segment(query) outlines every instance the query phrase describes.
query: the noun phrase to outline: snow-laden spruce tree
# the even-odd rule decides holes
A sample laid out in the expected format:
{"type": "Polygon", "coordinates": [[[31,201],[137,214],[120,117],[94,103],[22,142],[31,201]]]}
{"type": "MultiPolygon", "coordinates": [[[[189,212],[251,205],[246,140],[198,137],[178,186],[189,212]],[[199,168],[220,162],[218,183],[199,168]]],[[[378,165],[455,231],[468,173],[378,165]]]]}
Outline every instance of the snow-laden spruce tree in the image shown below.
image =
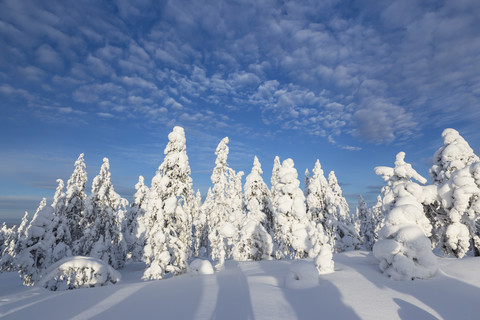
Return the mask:
{"type": "Polygon", "coordinates": [[[145,245],[145,233],[146,231],[144,221],[144,217],[147,207],[147,201],[149,189],[144,183],[144,177],[140,175],[138,181],[135,186],[136,192],[128,210],[125,221],[124,234],[128,247],[128,251],[131,255],[131,261],[141,261],[143,257],[143,252],[145,245]]]}
{"type": "Polygon", "coordinates": [[[480,218],[479,190],[478,169],[479,158],[474,153],[471,147],[455,129],[445,129],[442,134],[444,145],[435,152],[434,159],[434,164],[430,170],[430,174],[434,183],[438,188],[438,200],[426,207],[426,211],[433,224],[436,234],[433,240],[439,242],[439,246],[445,254],[462,258],[472,247],[476,255],[480,255],[480,238],[477,224],[480,218]]]}
{"type": "Polygon", "coordinates": [[[254,157],[253,167],[250,174],[247,176],[244,188],[244,209],[246,215],[241,226],[239,240],[234,245],[233,254],[234,260],[255,260],[270,259],[272,254],[273,246],[272,237],[269,231],[271,232],[273,216],[270,196],[270,192],[261,175],[263,172],[258,158],[254,157]]]}
{"type": "Polygon", "coordinates": [[[452,173],[474,163],[479,161],[479,157],[475,155],[473,150],[462,136],[455,129],[447,128],[442,133],[444,145],[436,151],[433,157],[433,165],[429,172],[434,184],[441,185],[450,179],[452,173]]]}
{"type": "Polygon", "coordinates": [[[286,257],[297,259],[307,257],[313,246],[311,240],[311,233],[315,232],[312,227],[306,213],[305,197],[301,189],[297,171],[294,167],[294,163],[292,159],[285,159],[278,173],[278,182],[276,185],[277,194],[274,202],[278,204],[275,213],[276,226],[274,238],[278,245],[278,248],[275,254],[277,258],[286,257]]]}
{"type": "Polygon", "coordinates": [[[0,272],[7,271],[11,271],[18,270],[17,259],[20,252],[26,241],[26,230],[29,224],[28,215],[26,211],[18,228],[16,226],[12,227],[11,233],[7,240],[2,256],[0,260],[0,272]]]}
{"type": "Polygon", "coordinates": [[[31,286],[39,279],[43,271],[54,262],[53,253],[55,246],[55,237],[54,230],[56,223],[56,218],[54,214],[54,210],[52,206],[47,206],[46,198],[43,198],[25,233],[25,239],[16,260],[20,274],[23,280],[24,285],[31,286]]]}
{"type": "Polygon", "coordinates": [[[359,222],[359,234],[363,244],[363,249],[370,251],[372,250],[373,246],[377,239],[376,228],[378,223],[372,211],[368,207],[363,197],[360,195],[357,197],[359,198],[358,202],[356,215],[359,222]]]}
{"type": "Polygon", "coordinates": [[[397,154],[394,168],[386,167],[375,167],[375,173],[381,176],[388,184],[382,188],[383,201],[382,210],[385,215],[385,226],[380,230],[379,238],[373,248],[374,255],[380,262],[380,269],[387,275],[397,280],[403,280],[419,278],[426,279],[435,275],[437,271],[437,260],[431,249],[431,243],[429,239],[432,227],[429,221],[424,215],[423,206],[434,201],[436,194],[436,189],[431,186],[422,186],[412,181],[413,178],[423,184],[427,181],[411,167],[412,166],[404,161],[405,153],[401,152],[397,154]]]}
{"type": "Polygon", "coordinates": [[[210,245],[210,253],[212,260],[216,262],[215,269],[222,270],[225,260],[231,255],[234,241],[238,236],[238,226],[242,224],[243,214],[241,204],[241,178],[244,172],[235,173],[235,171],[228,166],[227,161],[229,151],[228,144],[229,140],[226,136],[218,145],[215,153],[217,156],[211,179],[213,186],[213,204],[207,215],[208,221],[208,237],[210,245]]]}
{"type": "Polygon", "coordinates": [[[273,201],[276,199],[277,193],[276,185],[277,185],[279,177],[278,176],[281,165],[281,164],[280,160],[278,156],[275,156],[272,170],[271,181],[271,190],[270,188],[272,203],[273,207],[276,207],[276,205],[273,201]]]}
{"type": "Polygon", "coordinates": [[[128,201],[115,192],[111,180],[109,160],[104,158],[99,174],[93,179],[91,195],[87,198],[85,207],[85,213],[81,223],[84,234],[80,241],[81,246],[80,255],[93,257],[104,261],[116,269],[123,267],[126,258],[127,246],[117,216],[120,210],[125,211],[128,204],[128,201]]]}
{"type": "Polygon", "coordinates": [[[148,264],[143,276],[144,279],[162,279],[166,273],[178,274],[186,272],[188,259],[192,256],[191,250],[192,238],[192,207],[195,199],[192,187],[191,171],[186,150],[186,142],[184,129],[176,126],[168,136],[169,141],[164,151],[165,157],[163,162],[159,167],[156,175],[153,179],[148,199],[148,204],[145,216],[146,237],[146,244],[144,252],[144,260],[148,264]]]}
{"type": "MultiPolygon", "coordinates": [[[[342,194],[342,191],[334,172],[330,171],[328,178],[329,187],[326,191],[326,209],[328,215],[326,220],[333,219],[335,220],[334,251],[337,252],[356,250],[360,248],[360,240],[353,221],[350,215],[348,204],[342,194]]],[[[332,227],[329,223],[325,226],[327,230],[332,227]]],[[[328,230],[326,234],[330,234],[328,230]]]]}
{"type": "Polygon", "coordinates": [[[201,194],[199,190],[197,190],[192,211],[193,221],[193,241],[193,246],[192,250],[194,256],[199,257],[206,257],[208,248],[208,241],[207,216],[206,212],[210,212],[207,208],[211,207],[213,195],[209,187],[205,203],[205,207],[202,203],[201,194]]]}
{"type": "Polygon", "coordinates": [[[480,219],[480,162],[476,162],[453,172],[447,182],[442,185],[438,190],[440,198],[442,202],[442,209],[445,210],[447,218],[444,222],[446,226],[445,231],[441,239],[440,244],[443,251],[447,254],[454,255],[461,259],[472,247],[476,256],[480,255],[480,243],[479,230],[477,224],[480,219]]]}
{"type": "Polygon", "coordinates": [[[323,227],[329,238],[330,244],[334,245],[335,241],[336,225],[336,218],[327,212],[327,205],[326,196],[329,191],[329,186],[322,169],[319,160],[317,160],[312,171],[312,175],[309,180],[308,186],[306,192],[307,215],[309,220],[313,221],[317,224],[322,223],[323,227]]]}
{"type": "Polygon", "coordinates": [[[78,245],[78,241],[83,235],[83,231],[81,228],[80,224],[83,217],[83,213],[85,209],[85,202],[87,197],[85,191],[87,179],[87,174],[85,170],[84,155],[82,152],[75,163],[75,169],[67,183],[65,206],[66,205],[65,211],[72,240],[74,243],[73,252],[75,255],[79,253],[81,249],[78,245]]]}
{"type": "Polygon", "coordinates": [[[52,262],[58,261],[73,254],[72,249],[73,242],[72,241],[68,220],[66,213],[66,195],[64,192],[64,183],[62,179],[57,179],[58,186],[54,195],[52,206],[55,217],[55,222],[53,230],[55,239],[54,249],[52,253],[52,262]]]}
{"type": "Polygon", "coordinates": [[[376,223],[375,230],[375,239],[378,239],[378,236],[379,232],[384,225],[384,222],[385,218],[382,211],[382,197],[379,195],[377,195],[377,201],[376,203],[371,209],[372,214],[376,223]]]}
{"type": "Polygon", "coordinates": [[[3,223],[0,232],[0,272],[4,271],[8,271],[12,269],[12,265],[11,263],[13,260],[9,253],[12,244],[12,249],[15,243],[17,228],[16,224],[10,228],[7,227],[5,223],[3,223]],[[13,242],[13,244],[10,243],[13,242]]]}

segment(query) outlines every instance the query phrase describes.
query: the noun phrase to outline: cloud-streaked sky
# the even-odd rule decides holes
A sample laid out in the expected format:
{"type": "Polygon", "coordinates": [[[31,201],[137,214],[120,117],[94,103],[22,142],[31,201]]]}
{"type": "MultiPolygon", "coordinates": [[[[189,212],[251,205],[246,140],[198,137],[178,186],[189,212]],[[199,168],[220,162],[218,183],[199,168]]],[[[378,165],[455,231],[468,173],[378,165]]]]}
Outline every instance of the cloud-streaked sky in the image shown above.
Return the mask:
{"type": "Polygon", "coordinates": [[[230,136],[230,165],[236,170],[250,171],[254,155],[258,155],[264,170],[264,180],[269,182],[274,156],[294,159],[301,181],[306,168],[312,169],[318,157],[326,174],[334,170],[350,203],[354,205],[358,194],[363,194],[372,204],[383,182],[372,170],[377,165],[392,165],[397,152],[404,151],[417,170],[427,177],[432,155],[441,145],[441,131],[448,126],[457,129],[477,152],[480,145],[480,0],[419,1],[409,0],[387,1],[272,1],[268,0],[216,1],[127,1],[49,1],[5,0],[0,3],[0,203],[0,217],[20,217],[26,209],[32,214],[42,196],[52,198],[57,178],[68,179],[78,154],[84,152],[90,182],[97,173],[103,157],[110,157],[114,187],[130,200],[139,174],[150,181],[162,160],[168,134],[174,125],[184,126],[194,186],[205,193],[210,185],[209,177],[214,166],[216,145],[224,136],[230,136]]]}

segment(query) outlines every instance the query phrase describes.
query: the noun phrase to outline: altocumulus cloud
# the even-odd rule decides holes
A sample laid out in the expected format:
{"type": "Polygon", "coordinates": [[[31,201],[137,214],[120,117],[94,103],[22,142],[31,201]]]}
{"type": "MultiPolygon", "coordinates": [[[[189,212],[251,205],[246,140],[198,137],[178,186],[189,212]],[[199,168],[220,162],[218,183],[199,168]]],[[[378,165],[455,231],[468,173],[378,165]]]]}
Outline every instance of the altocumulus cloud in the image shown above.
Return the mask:
{"type": "MultiPolygon", "coordinates": [[[[119,119],[144,119],[150,122],[168,124],[177,123],[192,127],[215,130],[230,126],[242,132],[252,130],[248,117],[260,117],[266,133],[277,127],[323,137],[335,145],[336,137],[347,137],[378,144],[404,140],[428,125],[443,126],[446,120],[473,123],[480,121],[479,97],[480,93],[480,42],[478,34],[480,27],[480,3],[476,1],[415,1],[349,2],[348,7],[340,1],[247,1],[218,4],[205,1],[101,1],[94,4],[75,1],[23,1],[5,0],[0,5],[0,44],[2,51],[0,62],[0,79],[10,84],[0,86],[5,108],[22,105],[26,114],[33,108],[48,105],[59,107],[41,110],[45,113],[62,111],[61,107],[67,105],[81,118],[91,114],[119,119]]],[[[359,150],[358,146],[340,146],[349,150],[359,150]]],[[[53,119],[42,114],[41,119],[53,119]]]]}

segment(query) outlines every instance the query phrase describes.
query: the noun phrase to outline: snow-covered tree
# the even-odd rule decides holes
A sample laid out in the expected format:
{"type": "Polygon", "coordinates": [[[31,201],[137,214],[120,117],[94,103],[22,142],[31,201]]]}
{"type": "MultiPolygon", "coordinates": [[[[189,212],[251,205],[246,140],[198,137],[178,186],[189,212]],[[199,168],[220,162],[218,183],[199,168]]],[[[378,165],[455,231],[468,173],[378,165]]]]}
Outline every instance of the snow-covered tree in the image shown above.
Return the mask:
{"type": "Polygon", "coordinates": [[[446,182],[451,176],[454,171],[459,170],[480,160],[466,141],[456,130],[450,128],[443,130],[442,135],[444,145],[436,151],[433,157],[433,165],[430,171],[430,175],[435,185],[440,185],[446,182]]]}
{"type": "Polygon", "coordinates": [[[152,185],[149,194],[147,212],[145,217],[146,235],[146,245],[144,253],[144,258],[147,265],[143,279],[160,279],[167,273],[178,274],[187,271],[187,261],[192,255],[191,251],[192,237],[192,209],[195,198],[192,187],[191,171],[186,151],[186,142],[184,129],[176,126],[168,136],[169,141],[164,151],[165,157],[152,181],[152,185]]]}
{"type": "Polygon", "coordinates": [[[111,180],[110,166],[107,158],[104,158],[99,174],[93,179],[91,195],[87,198],[85,213],[81,223],[84,234],[80,240],[81,246],[80,255],[101,259],[116,269],[123,267],[126,258],[127,248],[117,216],[120,210],[125,211],[128,204],[128,201],[115,192],[111,180]]]}
{"type": "Polygon", "coordinates": [[[332,234],[334,231],[334,226],[331,220],[327,223],[326,218],[327,205],[326,200],[326,195],[328,191],[329,187],[328,183],[325,177],[319,161],[318,159],[316,162],[306,190],[306,194],[307,214],[308,218],[316,223],[322,223],[326,231],[331,231],[328,233],[332,234]]]}
{"type": "Polygon", "coordinates": [[[286,257],[298,259],[307,257],[312,247],[311,236],[309,232],[316,232],[311,230],[311,226],[308,220],[306,212],[305,198],[301,189],[297,171],[294,167],[294,163],[292,159],[285,159],[278,173],[278,182],[276,185],[277,195],[274,200],[278,205],[275,212],[276,226],[275,235],[275,239],[278,245],[278,249],[276,253],[277,258],[286,257]]]}
{"type": "MultiPolygon", "coordinates": [[[[271,197],[273,202],[277,197],[277,191],[276,186],[278,182],[279,177],[278,176],[281,165],[280,159],[277,155],[274,159],[274,161],[271,178],[271,197]]],[[[277,206],[275,205],[277,204],[273,203],[273,207],[277,206]]]]}
{"type": "Polygon", "coordinates": [[[436,151],[433,159],[434,163],[430,170],[430,174],[434,184],[438,187],[438,196],[437,200],[425,207],[425,211],[433,226],[435,233],[432,237],[432,241],[437,242],[444,253],[461,258],[473,247],[475,255],[480,255],[480,244],[479,229],[477,224],[480,219],[480,205],[479,201],[480,193],[480,186],[478,169],[479,158],[460,134],[455,129],[445,129],[442,134],[444,145],[436,151]]]}
{"type": "MultiPolygon", "coordinates": [[[[83,213],[85,209],[85,202],[87,197],[85,191],[87,179],[87,174],[85,170],[84,155],[82,152],[75,163],[75,169],[67,183],[66,197],[65,202],[65,211],[72,240],[72,242],[77,242],[83,235],[83,231],[80,226],[81,221],[83,218],[83,213]]],[[[74,254],[78,254],[81,249],[76,243],[73,249],[74,254]]]]}
{"type": "Polygon", "coordinates": [[[218,145],[215,153],[217,156],[214,169],[212,173],[211,180],[213,184],[213,204],[208,214],[209,232],[208,236],[210,244],[210,253],[212,260],[216,261],[215,269],[219,270],[222,269],[226,258],[232,253],[233,241],[238,235],[238,227],[243,216],[241,205],[241,179],[243,172],[236,174],[234,170],[228,167],[227,160],[229,151],[228,144],[229,140],[226,136],[218,145]]]}
{"type": "Polygon", "coordinates": [[[55,217],[55,221],[53,229],[55,240],[54,248],[53,253],[52,262],[55,262],[72,255],[72,246],[73,244],[67,217],[66,214],[66,195],[64,192],[64,183],[62,179],[57,180],[58,185],[56,191],[54,195],[52,206],[55,217]]]}
{"type": "Polygon", "coordinates": [[[0,232],[0,272],[12,270],[13,268],[12,261],[13,263],[13,257],[11,253],[13,254],[13,248],[14,248],[17,235],[17,227],[15,226],[8,228],[5,223],[3,223],[0,232]]]}
{"type": "Polygon", "coordinates": [[[26,241],[26,230],[29,224],[28,217],[28,212],[25,213],[20,224],[17,229],[15,226],[13,227],[5,245],[4,251],[0,260],[0,272],[18,270],[17,260],[18,256],[26,241]]]}
{"type": "Polygon", "coordinates": [[[26,231],[26,235],[16,262],[18,266],[20,274],[23,280],[24,285],[31,286],[38,280],[43,270],[44,270],[53,263],[53,252],[55,241],[54,229],[55,221],[54,209],[50,206],[47,206],[46,199],[43,198],[26,231]]]}
{"type": "Polygon", "coordinates": [[[441,239],[440,244],[443,251],[447,254],[452,254],[460,258],[464,256],[472,246],[475,255],[480,255],[480,238],[478,234],[479,230],[477,224],[480,219],[480,162],[476,162],[461,169],[453,172],[447,182],[440,186],[438,190],[439,196],[442,201],[442,209],[447,213],[438,217],[447,217],[444,221],[444,233],[441,239]]]}
{"type": "Polygon", "coordinates": [[[376,231],[377,223],[376,219],[372,211],[368,207],[363,197],[360,194],[357,207],[357,211],[356,215],[359,222],[359,234],[363,244],[363,248],[367,250],[372,250],[373,246],[377,239],[376,231]]]}
{"type": "Polygon", "coordinates": [[[431,186],[422,186],[412,181],[413,178],[423,184],[427,181],[411,167],[412,166],[404,161],[405,153],[401,152],[397,154],[394,168],[384,167],[376,167],[374,171],[388,183],[382,189],[383,200],[382,209],[386,217],[384,227],[380,230],[379,239],[373,247],[374,256],[380,261],[380,268],[384,273],[393,278],[399,280],[419,278],[424,279],[432,277],[437,271],[437,261],[431,250],[431,243],[429,238],[432,228],[429,221],[424,215],[423,206],[434,201],[436,194],[436,189],[431,186]]]}
{"type": "Polygon", "coordinates": [[[128,210],[125,223],[124,233],[128,248],[128,250],[131,254],[131,259],[134,261],[141,261],[143,257],[143,252],[145,244],[145,231],[144,217],[147,207],[147,201],[149,189],[144,183],[144,176],[139,176],[138,182],[135,186],[136,192],[128,210]]]}
{"type": "Polygon", "coordinates": [[[199,257],[206,257],[208,248],[208,235],[207,220],[207,216],[206,212],[210,212],[207,208],[211,208],[212,193],[210,188],[209,188],[205,202],[205,207],[202,205],[201,194],[199,190],[197,191],[192,212],[193,212],[193,255],[199,257]]]}
{"type": "Polygon", "coordinates": [[[332,170],[328,177],[328,181],[329,187],[326,191],[326,195],[327,221],[331,219],[335,220],[334,223],[327,223],[326,227],[327,231],[327,234],[331,234],[330,228],[333,224],[335,226],[334,241],[334,251],[339,252],[360,249],[360,241],[358,233],[356,232],[354,224],[349,212],[348,204],[342,194],[342,191],[334,172],[332,170]]]}
{"type": "Polygon", "coordinates": [[[244,210],[247,214],[240,229],[240,236],[239,241],[234,244],[234,259],[239,260],[254,260],[269,259],[273,249],[272,237],[268,229],[271,230],[273,217],[270,196],[270,191],[261,176],[262,172],[261,165],[257,157],[255,157],[251,173],[247,176],[244,188],[244,210]]]}

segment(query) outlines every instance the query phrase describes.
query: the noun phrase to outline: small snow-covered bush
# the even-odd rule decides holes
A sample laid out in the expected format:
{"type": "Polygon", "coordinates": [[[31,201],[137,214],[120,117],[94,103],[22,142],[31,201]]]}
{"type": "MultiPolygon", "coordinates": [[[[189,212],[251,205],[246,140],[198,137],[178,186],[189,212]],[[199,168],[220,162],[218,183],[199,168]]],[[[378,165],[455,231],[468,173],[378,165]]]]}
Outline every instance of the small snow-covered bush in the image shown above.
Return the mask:
{"type": "Polygon", "coordinates": [[[198,259],[194,259],[190,264],[188,270],[189,273],[197,275],[207,275],[214,274],[214,270],[210,261],[206,260],[198,259]]]}
{"type": "Polygon", "coordinates": [[[85,288],[94,287],[117,283],[121,277],[119,273],[103,261],[92,257],[75,256],[65,258],[52,265],[45,272],[38,283],[38,285],[46,288],[52,291],[61,290],[69,290],[79,288],[85,288]]]}
{"type": "Polygon", "coordinates": [[[297,260],[292,262],[290,266],[289,272],[285,279],[285,284],[286,288],[293,289],[306,289],[314,287],[318,285],[319,278],[318,271],[314,264],[310,262],[301,260],[297,260]]]}

